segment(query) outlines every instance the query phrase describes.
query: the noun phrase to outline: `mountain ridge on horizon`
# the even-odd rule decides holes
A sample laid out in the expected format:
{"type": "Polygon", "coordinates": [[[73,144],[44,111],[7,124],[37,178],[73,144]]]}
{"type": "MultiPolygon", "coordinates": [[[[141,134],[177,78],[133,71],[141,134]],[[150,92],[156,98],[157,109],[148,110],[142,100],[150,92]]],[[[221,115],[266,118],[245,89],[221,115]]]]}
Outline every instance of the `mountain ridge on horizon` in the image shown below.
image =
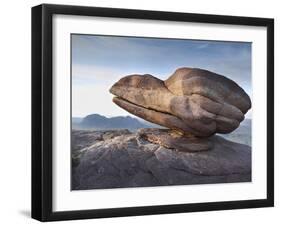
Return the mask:
{"type": "Polygon", "coordinates": [[[95,113],[94,114],[90,114],[84,117],[72,117],[72,128],[75,129],[94,129],[98,130],[113,129],[123,129],[136,130],[140,128],[141,128],[161,127],[157,125],[128,115],[126,116],[119,116],[107,117],[103,115],[95,113]]]}
{"type": "MultiPolygon", "coordinates": [[[[140,118],[134,117],[128,116],[130,115],[124,116],[119,116],[107,117],[101,114],[93,113],[95,114],[90,114],[84,117],[72,117],[72,129],[83,130],[110,130],[123,129],[127,129],[133,132],[141,128],[164,128],[159,125],[151,123],[140,118]]],[[[237,142],[243,143],[251,146],[251,129],[252,119],[245,118],[242,122],[238,128],[231,133],[227,134],[217,134],[232,141],[237,142]]]]}

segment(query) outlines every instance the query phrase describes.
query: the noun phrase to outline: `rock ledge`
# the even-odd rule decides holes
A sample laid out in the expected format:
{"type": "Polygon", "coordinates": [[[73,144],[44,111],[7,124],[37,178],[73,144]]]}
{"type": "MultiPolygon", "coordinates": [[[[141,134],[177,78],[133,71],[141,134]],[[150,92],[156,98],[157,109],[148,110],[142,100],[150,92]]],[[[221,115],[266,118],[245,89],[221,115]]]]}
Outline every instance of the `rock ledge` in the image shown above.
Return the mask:
{"type": "Polygon", "coordinates": [[[195,152],[186,152],[180,151],[149,142],[143,135],[146,129],[142,129],[133,134],[127,130],[107,131],[85,131],[73,130],[72,135],[72,190],[106,188],[137,187],[154,186],[202,184],[218,183],[241,182],[247,182],[251,181],[251,147],[242,144],[231,142],[219,136],[210,137],[212,146],[208,151],[195,152]]]}

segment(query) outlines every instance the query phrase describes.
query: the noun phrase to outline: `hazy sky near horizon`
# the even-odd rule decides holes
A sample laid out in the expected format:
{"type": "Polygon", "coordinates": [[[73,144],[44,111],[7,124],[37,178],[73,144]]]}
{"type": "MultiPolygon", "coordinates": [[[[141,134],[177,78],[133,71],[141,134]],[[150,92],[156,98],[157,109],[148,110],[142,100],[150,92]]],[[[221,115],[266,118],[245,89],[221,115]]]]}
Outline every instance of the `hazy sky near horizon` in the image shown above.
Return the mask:
{"type": "MultiPolygon", "coordinates": [[[[112,102],[112,96],[109,92],[110,87],[121,78],[130,74],[151,74],[163,80],[167,79],[178,67],[194,67],[206,69],[225,76],[233,80],[237,83],[252,97],[251,72],[251,43],[233,42],[204,41],[171,39],[145,38],[89,35],[80,35],[72,34],[72,117],[83,117],[89,114],[97,113],[107,116],[111,116],[130,115],[127,111],[123,110],[112,102]]],[[[246,115],[251,118],[251,111],[246,115]]]]}

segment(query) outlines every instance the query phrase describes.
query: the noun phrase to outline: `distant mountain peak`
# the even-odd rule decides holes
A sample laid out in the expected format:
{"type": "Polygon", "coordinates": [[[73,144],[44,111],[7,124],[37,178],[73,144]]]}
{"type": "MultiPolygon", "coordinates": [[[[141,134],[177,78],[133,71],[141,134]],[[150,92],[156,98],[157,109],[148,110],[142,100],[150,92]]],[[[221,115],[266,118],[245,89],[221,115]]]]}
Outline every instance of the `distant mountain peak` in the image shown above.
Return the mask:
{"type": "Polygon", "coordinates": [[[85,115],[84,119],[87,118],[106,118],[108,117],[98,114],[91,114],[86,116],[85,115]]]}
{"type": "Polygon", "coordinates": [[[82,129],[94,129],[98,130],[117,129],[122,129],[137,130],[135,129],[150,127],[144,123],[141,122],[137,119],[133,117],[129,116],[122,116],[108,117],[98,114],[94,113],[96,114],[91,114],[81,119],[82,120],[78,123],[73,121],[73,128],[82,129]]]}

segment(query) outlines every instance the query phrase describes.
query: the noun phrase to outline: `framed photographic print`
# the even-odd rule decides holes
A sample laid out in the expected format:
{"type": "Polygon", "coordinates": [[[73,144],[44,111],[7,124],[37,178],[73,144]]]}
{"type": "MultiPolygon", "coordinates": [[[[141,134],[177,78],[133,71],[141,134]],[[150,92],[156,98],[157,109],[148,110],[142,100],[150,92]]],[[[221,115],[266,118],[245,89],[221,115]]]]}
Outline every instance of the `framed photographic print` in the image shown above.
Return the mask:
{"type": "Polygon", "coordinates": [[[41,221],[48,221],[187,212],[274,206],[274,201],[274,109],[274,23],[273,19],[152,11],[43,4],[32,8],[32,217],[41,221]]]}

